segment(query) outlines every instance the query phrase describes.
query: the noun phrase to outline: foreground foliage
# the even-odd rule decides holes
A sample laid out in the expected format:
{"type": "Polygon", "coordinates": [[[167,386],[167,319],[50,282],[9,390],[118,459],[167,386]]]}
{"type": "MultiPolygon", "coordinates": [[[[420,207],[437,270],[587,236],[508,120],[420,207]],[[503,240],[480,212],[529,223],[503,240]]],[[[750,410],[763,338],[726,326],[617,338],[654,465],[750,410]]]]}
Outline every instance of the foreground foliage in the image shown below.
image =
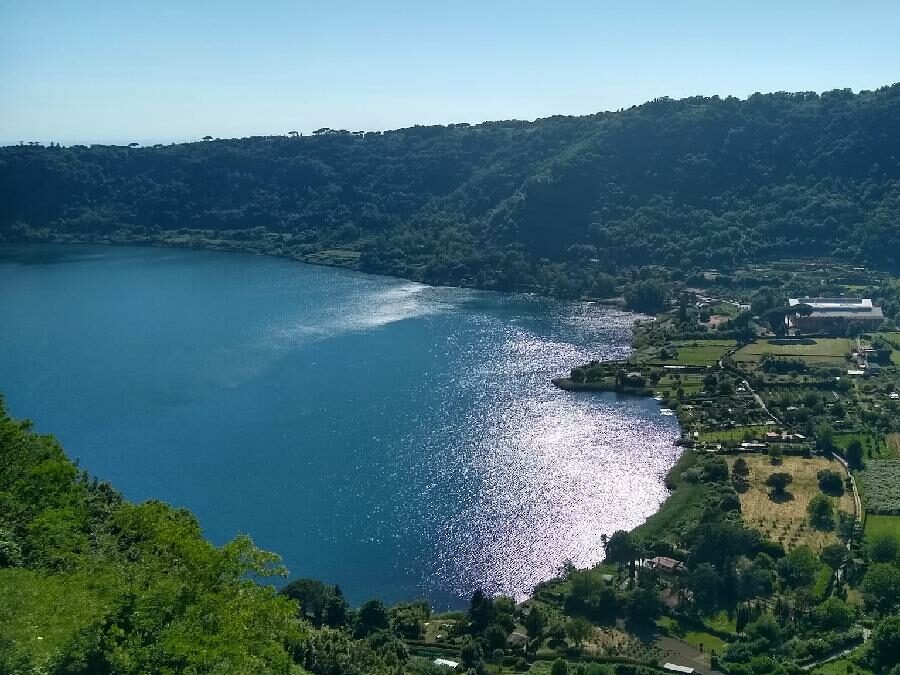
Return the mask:
{"type": "Polygon", "coordinates": [[[256,549],[247,537],[240,537],[219,549],[203,539],[197,520],[189,513],[155,501],[137,505],[126,502],[108,484],[91,481],[71,463],[53,437],[34,435],[28,423],[10,419],[0,403],[0,527],[3,531],[3,564],[0,574],[3,603],[0,609],[0,672],[113,673],[299,673],[292,654],[302,646],[307,630],[296,618],[296,606],[269,587],[249,580],[248,575],[269,576],[280,571],[277,556],[256,549]]]}

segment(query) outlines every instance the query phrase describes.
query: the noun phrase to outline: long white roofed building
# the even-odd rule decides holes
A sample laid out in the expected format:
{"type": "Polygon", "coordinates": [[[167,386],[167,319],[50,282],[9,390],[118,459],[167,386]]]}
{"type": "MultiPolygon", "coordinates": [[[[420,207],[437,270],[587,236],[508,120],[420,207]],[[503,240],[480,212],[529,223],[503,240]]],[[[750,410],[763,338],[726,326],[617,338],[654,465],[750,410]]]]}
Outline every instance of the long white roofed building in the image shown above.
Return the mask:
{"type": "Polygon", "coordinates": [[[873,330],[878,328],[884,320],[882,309],[874,305],[871,299],[838,297],[838,298],[805,297],[789,300],[789,307],[799,307],[807,304],[813,311],[807,315],[799,311],[787,317],[791,327],[800,332],[809,333],[813,332],[844,333],[851,324],[859,325],[863,330],[873,330]]]}

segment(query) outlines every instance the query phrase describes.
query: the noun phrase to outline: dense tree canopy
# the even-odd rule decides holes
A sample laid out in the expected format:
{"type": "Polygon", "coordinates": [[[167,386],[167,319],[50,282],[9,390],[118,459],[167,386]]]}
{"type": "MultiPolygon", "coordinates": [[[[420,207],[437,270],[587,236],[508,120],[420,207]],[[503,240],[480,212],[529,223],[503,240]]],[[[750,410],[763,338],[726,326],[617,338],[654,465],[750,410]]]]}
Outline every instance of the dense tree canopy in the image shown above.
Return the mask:
{"type": "Polygon", "coordinates": [[[780,93],[738,98],[659,99],[624,111],[586,116],[413,128],[364,135],[325,129],[311,137],[261,137],[142,148],[14,146],[0,149],[0,238],[99,235],[121,241],[145,241],[247,248],[300,258],[335,249],[360,253],[360,268],[434,282],[469,284],[495,288],[536,288],[561,295],[610,294],[610,273],[618,275],[635,301],[653,310],[664,297],[639,271],[655,265],[680,271],[728,267],[752,257],[840,255],[844,259],[896,269],[900,261],[900,84],[872,92],[780,93]]]}

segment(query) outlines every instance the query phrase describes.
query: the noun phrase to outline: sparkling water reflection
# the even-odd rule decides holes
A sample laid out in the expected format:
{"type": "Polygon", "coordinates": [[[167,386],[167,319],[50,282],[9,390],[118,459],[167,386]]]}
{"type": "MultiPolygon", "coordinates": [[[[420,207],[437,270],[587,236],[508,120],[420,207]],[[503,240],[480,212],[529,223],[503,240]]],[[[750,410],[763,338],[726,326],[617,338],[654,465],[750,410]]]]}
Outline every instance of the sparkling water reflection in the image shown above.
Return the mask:
{"type": "Polygon", "coordinates": [[[632,315],[601,307],[442,288],[250,256],[169,250],[18,246],[0,249],[0,314],[17,320],[0,324],[0,385],[14,414],[34,418],[40,430],[56,433],[86,469],[111,481],[132,499],[160,498],[194,510],[209,537],[221,543],[240,531],[249,532],[260,545],[281,552],[294,575],[313,576],[339,583],[354,602],[375,594],[389,601],[427,595],[439,606],[459,606],[475,586],[522,597],[567,560],[585,566],[602,559],[601,535],[636,526],[665,499],[664,474],[677,458],[677,422],[660,414],[653,400],[602,394],[570,394],[553,388],[549,379],[590,358],[616,358],[627,353],[632,315]]]}

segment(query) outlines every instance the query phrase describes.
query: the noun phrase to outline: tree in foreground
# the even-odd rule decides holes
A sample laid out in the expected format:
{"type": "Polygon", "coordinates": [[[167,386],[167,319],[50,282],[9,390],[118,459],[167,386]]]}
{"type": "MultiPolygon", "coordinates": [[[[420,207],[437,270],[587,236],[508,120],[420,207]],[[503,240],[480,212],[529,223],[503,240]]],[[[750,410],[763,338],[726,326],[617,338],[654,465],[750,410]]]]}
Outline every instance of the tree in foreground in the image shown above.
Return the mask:
{"type": "Polygon", "coordinates": [[[810,585],[820,567],[819,560],[806,545],[797,547],[784,557],[780,559],[776,565],[777,572],[786,586],[790,588],[801,588],[810,585]]]}
{"type": "Polygon", "coordinates": [[[553,663],[551,667],[550,674],[553,675],[568,675],[568,666],[566,661],[561,658],[557,658],[553,663]]]}
{"type": "Polygon", "coordinates": [[[896,610],[900,604],[900,569],[889,563],[876,563],[871,565],[864,578],[861,587],[866,608],[885,616],[896,610]]]}
{"type": "Polygon", "coordinates": [[[886,672],[900,664],[900,616],[891,616],[880,622],[873,632],[871,640],[871,654],[878,672],[886,672]]]}
{"type": "Polygon", "coordinates": [[[824,469],[817,472],[817,477],[819,488],[826,494],[833,496],[841,496],[844,492],[843,479],[839,473],[830,469],[824,469]]]}
{"type": "Polygon", "coordinates": [[[823,494],[816,494],[809,502],[807,506],[807,510],[811,524],[817,529],[824,530],[830,530],[834,528],[834,509],[830,499],[823,494]]]}
{"type": "Polygon", "coordinates": [[[378,630],[383,630],[389,628],[389,617],[388,612],[384,604],[380,600],[374,599],[368,601],[361,606],[358,612],[356,625],[354,633],[357,638],[368,636],[378,630]]]}
{"type": "Polygon", "coordinates": [[[750,471],[747,461],[742,457],[738,457],[735,461],[732,467],[732,478],[735,483],[740,484],[746,483],[750,475],[750,471]]]}
{"type": "Polygon", "coordinates": [[[630,534],[624,530],[620,530],[615,532],[610,536],[605,545],[605,558],[606,562],[622,565],[629,564],[629,578],[633,579],[634,575],[634,562],[640,555],[640,550],[630,534]]]}
{"type": "Polygon", "coordinates": [[[861,469],[863,466],[863,450],[861,442],[855,438],[854,440],[850,442],[845,452],[847,462],[851,469],[861,469]]]}
{"type": "Polygon", "coordinates": [[[787,493],[786,487],[794,481],[791,474],[783,472],[772,473],[765,481],[765,485],[770,488],[772,497],[784,497],[787,493]]]}
{"type": "Polygon", "coordinates": [[[580,649],[584,643],[593,633],[593,626],[591,622],[581,617],[575,617],[568,620],[565,627],[566,633],[569,638],[575,646],[580,649]]]}
{"type": "Polygon", "coordinates": [[[867,551],[869,559],[873,562],[880,563],[885,563],[894,562],[898,556],[898,543],[896,538],[889,534],[877,534],[868,540],[867,551]]]}
{"type": "Polygon", "coordinates": [[[824,547],[820,553],[820,560],[832,569],[837,570],[845,564],[848,557],[848,551],[846,547],[840,544],[831,544],[824,547]]]}
{"type": "Polygon", "coordinates": [[[546,623],[546,616],[539,606],[532,604],[524,620],[524,624],[529,638],[533,640],[539,638],[543,633],[546,623]]]}

